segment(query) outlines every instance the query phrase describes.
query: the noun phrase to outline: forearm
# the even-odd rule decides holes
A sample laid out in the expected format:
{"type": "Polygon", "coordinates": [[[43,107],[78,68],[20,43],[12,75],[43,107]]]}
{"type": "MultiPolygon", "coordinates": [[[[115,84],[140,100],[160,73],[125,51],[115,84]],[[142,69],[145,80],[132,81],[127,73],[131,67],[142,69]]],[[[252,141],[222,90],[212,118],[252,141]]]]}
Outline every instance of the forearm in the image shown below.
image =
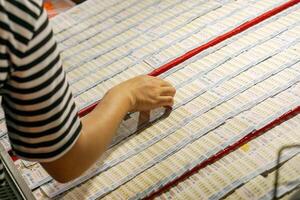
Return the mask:
{"type": "Polygon", "coordinates": [[[173,106],[173,100],[176,90],[168,83],[158,78],[144,75],[146,76],[139,76],[128,80],[118,85],[111,89],[94,111],[87,116],[82,120],[83,128],[81,135],[73,147],[61,158],[50,163],[41,163],[53,178],[61,182],[67,182],[79,176],[92,165],[95,161],[99,159],[102,154],[106,149],[116,132],[122,120],[128,111],[138,110],[136,111],[148,111],[155,108],[165,106],[173,106]]]}
{"type": "Polygon", "coordinates": [[[51,163],[43,163],[44,168],[56,179],[59,181],[64,182],[71,180],[77,177],[90,167],[95,161],[99,159],[110,143],[116,132],[122,120],[130,108],[130,102],[122,96],[111,92],[104,97],[94,111],[82,119],[83,129],[79,138],[75,144],[68,153],[67,153],[61,158],[51,163]]]}
{"type": "MultiPolygon", "coordinates": [[[[92,158],[92,163],[97,160],[100,156],[106,149],[111,142],[112,138],[114,137],[121,122],[129,110],[130,106],[128,102],[121,98],[116,96],[117,95],[112,95],[108,94],[101,102],[92,113],[88,115],[82,120],[83,126],[83,130],[82,149],[89,149],[89,156],[88,161],[92,158]]],[[[82,151],[82,155],[86,157],[86,152],[82,151]]]]}

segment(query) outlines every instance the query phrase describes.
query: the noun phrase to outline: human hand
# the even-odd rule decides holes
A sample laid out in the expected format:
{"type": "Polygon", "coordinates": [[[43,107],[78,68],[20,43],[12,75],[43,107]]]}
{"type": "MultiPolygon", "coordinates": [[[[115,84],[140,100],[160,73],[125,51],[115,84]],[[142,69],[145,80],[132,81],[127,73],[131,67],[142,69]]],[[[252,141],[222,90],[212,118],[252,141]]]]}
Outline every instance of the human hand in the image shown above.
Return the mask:
{"type": "Polygon", "coordinates": [[[174,96],[176,92],[175,88],[169,83],[159,78],[146,75],[141,75],[121,83],[113,88],[112,88],[110,92],[113,92],[124,97],[129,101],[130,107],[130,111],[146,111],[151,110],[158,107],[171,107],[174,103],[174,96]]]}

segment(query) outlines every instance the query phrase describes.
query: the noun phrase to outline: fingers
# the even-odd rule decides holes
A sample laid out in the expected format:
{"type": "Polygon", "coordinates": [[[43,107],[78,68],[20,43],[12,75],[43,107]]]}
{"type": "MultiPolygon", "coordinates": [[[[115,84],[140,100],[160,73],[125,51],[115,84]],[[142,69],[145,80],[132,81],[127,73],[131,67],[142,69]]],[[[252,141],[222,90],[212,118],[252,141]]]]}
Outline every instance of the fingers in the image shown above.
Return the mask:
{"type": "Polygon", "coordinates": [[[157,97],[158,101],[158,106],[161,107],[172,107],[174,103],[174,99],[173,97],[175,96],[176,90],[170,83],[159,78],[155,77],[157,81],[161,82],[160,83],[159,93],[159,97],[157,97]]]}
{"type": "Polygon", "coordinates": [[[161,79],[161,78],[144,75],[142,75],[130,80],[131,81],[128,85],[129,88],[132,88],[136,101],[134,105],[135,110],[144,111],[154,109],[160,107],[172,107],[174,103],[174,101],[173,97],[175,96],[176,90],[170,83],[161,79]]]}
{"type": "Polygon", "coordinates": [[[174,97],[176,92],[176,89],[173,87],[163,87],[161,88],[160,89],[160,93],[159,91],[160,95],[161,96],[170,96],[174,97]]]}
{"type": "Polygon", "coordinates": [[[174,104],[174,98],[170,96],[162,96],[158,98],[158,103],[159,101],[158,106],[161,107],[172,107],[174,104]]]}
{"type": "Polygon", "coordinates": [[[156,77],[152,77],[153,80],[156,81],[157,81],[158,85],[162,87],[173,87],[170,83],[160,78],[156,77]]]}
{"type": "Polygon", "coordinates": [[[160,86],[159,91],[160,89],[159,94],[162,96],[174,96],[176,92],[176,89],[168,82],[161,79],[157,77],[153,77],[153,83],[154,81],[157,86],[160,86]]]}
{"type": "Polygon", "coordinates": [[[168,81],[161,80],[160,86],[163,87],[173,87],[171,83],[167,82],[168,81]]]}

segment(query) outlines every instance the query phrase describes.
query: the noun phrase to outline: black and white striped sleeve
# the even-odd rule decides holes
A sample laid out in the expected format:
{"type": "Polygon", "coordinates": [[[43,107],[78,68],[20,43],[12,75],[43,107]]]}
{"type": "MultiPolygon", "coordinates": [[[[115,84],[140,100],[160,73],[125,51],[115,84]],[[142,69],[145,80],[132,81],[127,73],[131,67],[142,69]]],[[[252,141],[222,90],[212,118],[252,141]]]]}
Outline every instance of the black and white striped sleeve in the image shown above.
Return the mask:
{"type": "Polygon", "coordinates": [[[1,185],[2,187],[5,183],[5,176],[4,178],[5,175],[2,162],[1,157],[0,160],[0,193],[1,191],[1,185]]]}
{"type": "Polygon", "coordinates": [[[47,14],[42,8],[42,0],[5,0],[5,6],[7,13],[9,24],[7,31],[7,40],[9,63],[10,66],[6,81],[3,85],[3,103],[7,125],[9,138],[14,152],[20,157],[29,160],[43,162],[50,162],[56,160],[67,152],[76,141],[81,131],[81,123],[78,117],[76,107],[62,67],[62,64],[48,19],[47,14]]]}

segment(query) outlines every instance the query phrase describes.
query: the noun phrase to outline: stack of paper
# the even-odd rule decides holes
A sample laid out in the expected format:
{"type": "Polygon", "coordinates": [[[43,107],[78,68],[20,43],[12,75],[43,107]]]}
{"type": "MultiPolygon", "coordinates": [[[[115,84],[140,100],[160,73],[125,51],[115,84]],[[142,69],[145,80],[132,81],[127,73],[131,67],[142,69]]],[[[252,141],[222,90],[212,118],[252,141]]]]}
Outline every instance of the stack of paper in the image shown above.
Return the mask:
{"type": "MultiPolygon", "coordinates": [[[[176,186],[166,193],[156,199],[220,199],[229,194],[232,190],[237,189],[233,196],[228,199],[240,199],[235,198],[237,194],[247,199],[272,199],[270,195],[273,188],[274,173],[270,173],[267,179],[261,183],[260,174],[272,169],[276,165],[277,153],[282,146],[300,142],[300,136],[299,129],[300,115],[287,121],[281,125],[271,130],[254,140],[246,144],[237,150],[229,154],[225,157],[201,170],[176,186]],[[245,183],[247,184],[238,189],[236,188],[245,183]],[[270,198],[262,198],[262,196],[268,197],[270,198]]],[[[281,170],[280,192],[281,195],[289,192],[300,184],[300,180],[299,155],[297,158],[287,162],[281,170]],[[293,185],[283,185],[290,181],[293,185]],[[289,163],[293,163],[291,166],[289,163]]],[[[282,157],[281,163],[299,154],[300,150],[296,148],[285,152],[282,157]]]]}
{"type": "MultiPolygon", "coordinates": [[[[230,200],[235,200],[237,199],[244,200],[252,198],[253,199],[273,199],[274,180],[275,176],[275,172],[269,174],[265,177],[259,175],[238,189],[232,194],[225,199],[230,200]]],[[[279,173],[280,175],[278,181],[279,181],[278,188],[278,197],[280,197],[284,194],[292,190],[300,185],[300,170],[299,166],[300,160],[300,156],[298,155],[293,158],[285,163],[283,166],[279,168],[279,173]]],[[[293,194],[287,196],[291,197],[293,194]]],[[[288,199],[290,198],[285,198],[288,199]]]]}
{"type": "MultiPolygon", "coordinates": [[[[114,142],[102,158],[82,176],[68,184],[59,184],[43,171],[40,165],[35,163],[16,163],[37,198],[90,199],[104,198],[111,199],[139,199],[147,196],[228,146],[233,144],[251,132],[264,126],[300,104],[300,22],[300,6],[296,5],[265,21],[209,49],[159,76],[172,83],[177,89],[173,110],[166,119],[157,120],[165,111],[160,109],[153,111],[150,124],[142,132],[138,125],[138,113],[132,113],[123,121],[114,142]]],[[[125,80],[140,74],[145,74],[192,49],[283,3],[283,0],[271,1],[240,0],[208,1],[180,0],[148,0],[144,1],[132,0],[90,0],[53,19],[54,33],[57,38],[67,76],[74,94],[77,106],[81,109],[102,98],[106,91],[113,86],[125,80]]],[[[180,198],[203,197],[217,199],[224,197],[238,187],[274,167],[275,153],[281,145],[299,141],[299,136],[290,128],[299,122],[300,118],[296,117],[250,142],[242,148],[200,171],[158,198],[182,197],[180,198]],[[237,174],[233,175],[231,170],[237,170],[237,174]]],[[[294,151],[285,156],[285,161],[291,158],[298,152],[294,151]]]]}
{"type": "Polygon", "coordinates": [[[140,1],[128,0],[115,5],[104,11],[96,14],[92,17],[67,29],[56,34],[62,51],[62,56],[64,60],[64,67],[68,74],[68,78],[72,86],[73,92],[76,98],[77,105],[81,109],[101,98],[109,88],[125,80],[140,74],[145,74],[196,46],[206,42],[222,33],[235,27],[284,1],[269,2],[235,1],[170,1],[160,1],[156,0],[146,1],[140,1]]]}

